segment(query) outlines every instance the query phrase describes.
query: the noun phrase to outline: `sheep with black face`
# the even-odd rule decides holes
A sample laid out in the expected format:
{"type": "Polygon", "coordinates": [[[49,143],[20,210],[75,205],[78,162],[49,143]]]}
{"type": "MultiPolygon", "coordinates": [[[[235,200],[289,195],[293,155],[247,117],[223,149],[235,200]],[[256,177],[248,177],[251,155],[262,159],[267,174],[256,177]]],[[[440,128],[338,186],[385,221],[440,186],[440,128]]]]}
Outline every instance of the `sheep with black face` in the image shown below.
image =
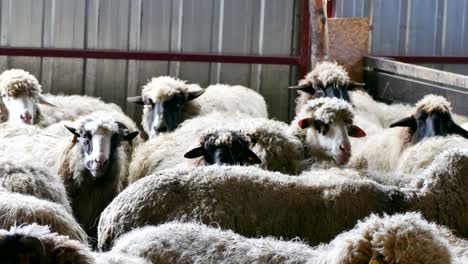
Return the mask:
{"type": "Polygon", "coordinates": [[[320,166],[333,166],[346,164],[350,158],[351,152],[349,137],[365,137],[365,132],[353,123],[353,111],[350,104],[336,98],[320,98],[309,102],[290,125],[282,122],[260,118],[254,118],[216,113],[186,121],[174,132],[161,135],[144,143],[135,149],[130,169],[130,183],[160,170],[176,167],[190,167],[196,165],[227,164],[238,164],[245,165],[261,163],[261,167],[268,170],[292,174],[297,174],[313,165],[320,166]],[[197,141],[201,143],[185,154],[185,158],[194,158],[203,157],[203,162],[187,163],[182,155],[197,141]]]}
{"type": "Polygon", "coordinates": [[[267,118],[267,110],[265,101],[263,97],[255,91],[239,85],[233,86],[220,84],[212,85],[205,89],[196,84],[189,84],[185,81],[167,76],[162,76],[153,79],[143,87],[141,96],[129,97],[127,101],[144,105],[142,125],[146,133],[152,138],[162,132],[169,132],[175,130],[184,120],[218,111],[219,112],[233,112],[237,111],[255,117],[267,118]]]}
{"type": "MultiPolygon", "coordinates": [[[[353,153],[353,157],[349,165],[356,168],[366,168],[374,170],[392,171],[396,169],[401,159],[406,159],[405,151],[410,147],[423,143],[426,139],[436,137],[457,136],[464,138],[468,138],[468,132],[453,121],[450,104],[444,97],[435,95],[427,95],[416,104],[416,109],[413,115],[402,119],[390,125],[391,129],[385,129],[381,133],[373,135],[367,138],[365,142],[356,143],[353,146],[356,151],[353,153]]],[[[405,171],[410,171],[416,168],[406,168],[405,171]]],[[[423,156],[427,158],[427,153],[423,156]]],[[[438,154],[434,152],[432,156],[438,154]]],[[[417,161],[412,164],[418,164],[417,161]]]]}

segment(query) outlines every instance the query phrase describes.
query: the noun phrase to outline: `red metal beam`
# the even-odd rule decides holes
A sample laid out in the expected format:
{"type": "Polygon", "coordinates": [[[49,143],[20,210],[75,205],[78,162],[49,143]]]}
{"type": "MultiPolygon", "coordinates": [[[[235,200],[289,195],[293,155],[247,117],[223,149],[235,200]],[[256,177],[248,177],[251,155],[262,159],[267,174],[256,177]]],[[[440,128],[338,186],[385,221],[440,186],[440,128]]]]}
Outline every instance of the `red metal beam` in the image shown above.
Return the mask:
{"type": "Polygon", "coordinates": [[[327,0],[327,16],[328,18],[332,18],[333,16],[334,8],[334,4],[335,0],[327,0]]]}
{"type": "Polygon", "coordinates": [[[299,73],[300,79],[307,74],[310,62],[310,56],[311,52],[310,47],[311,40],[310,39],[310,19],[309,4],[309,0],[301,0],[301,8],[300,29],[301,27],[300,34],[301,38],[300,39],[300,52],[299,73]]]}
{"type": "Polygon", "coordinates": [[[89,50],[67,49],[32,48],[20,48],[0,47],[0,56],[21,56],[44,57],[80,58],[111,59],[161,61],[179,61],[202,62],[238,63],[249,64],[273,64],[296,65],[301,65],[304,60],[300,57],[266,56],[244,55],[232,55],[210,54],[184,53],[149,52],[122,51],[114,50],[89,50]]]}
{"type": "Polygon", "coordinates": [[[439,64],[468,64],[468,57],[446,56],[384,56],[374,55],[372,56],[379,57],[385,57],[395,59],[395,60],[407,63],[425,63],[432,64],[430,63],[439,64]]]}

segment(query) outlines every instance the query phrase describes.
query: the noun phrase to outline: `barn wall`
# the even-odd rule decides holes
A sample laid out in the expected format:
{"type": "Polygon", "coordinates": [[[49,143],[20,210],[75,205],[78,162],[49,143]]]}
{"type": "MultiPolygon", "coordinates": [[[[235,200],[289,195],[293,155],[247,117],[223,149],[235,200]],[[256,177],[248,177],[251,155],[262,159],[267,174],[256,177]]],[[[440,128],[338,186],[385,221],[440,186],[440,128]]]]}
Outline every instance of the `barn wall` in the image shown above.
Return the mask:
{"type": "MultiPolygon", "coordinates": [[[[275,55],[284,56],[297,55],[298,45],[297,40],[300,14],[299,1],[268,0],[67,0],[1,0],[0,15],[0,46],[93,49],[110,49],[135,51],[188,52],[236,54],[275,55]]],[[[290,109],[291,95],[286,87],[297,78],[295,66],[251,65],[212,63],[83,59],[13,57],[0,57],[0,70],[11,68],[22,68],[31,72],[39,78],[46,92],[72,94],[87,94],[100,97],[107,101],[117,103],[135,119],[139,118],[142,109],[126,103],[126,97],[138,94],[141,86],[154,76],[171,75],[205,86],[220,82],[245,85],[262,93],[266,98],[271,116],[281,120],[291,119],[290,109]]]]}
{"type": "MultiPolygon", "coordinates": [[[[468,45],[465,44],[468,39],[468,0],[335,0],[334,17],[370,17],[372,25],[371,48],[370,54],[377,55],[440,56],[468,56],[468,45]]],[[[458,64],[425,64],[424,66],[451,72],[468,75],[468,65],[458,64]]]]}

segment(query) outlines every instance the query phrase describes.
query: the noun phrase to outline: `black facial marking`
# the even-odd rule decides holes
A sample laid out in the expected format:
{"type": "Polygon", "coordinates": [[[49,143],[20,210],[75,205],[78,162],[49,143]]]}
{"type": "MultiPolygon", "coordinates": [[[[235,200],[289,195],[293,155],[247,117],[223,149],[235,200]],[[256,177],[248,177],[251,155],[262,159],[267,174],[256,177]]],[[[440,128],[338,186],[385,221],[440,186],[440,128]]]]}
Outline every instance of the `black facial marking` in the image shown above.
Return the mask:
{"type": "Polygon", "coordinates": [[[316,119],[315,121],[314,119],[314,128],[320,133],[324,135],[326,135],[328,133],[330,126],[329,124],[325,123],[320,120],[316,119]]]}
{"type": "Polygon", "coordinates": [[[35,238],[17,234],[18,235],[12,235],[0,236],[0,255],[1,263],[10,264],[26,263],[31,264],[42,264],[46,263],[45,249],[42,243],[39,239],[35,238]]]}
{"type": "Polygon", "coordinates": [[[156,117],[162,118],[159,127],[155,128],[156,132],[166,132],[173,131],[181,123],[183,115],[182,112],[184,106],[187,101],[185,94],[181,93],[176,94],[170,99],[161,103],[162,102],[155,102],[152,106],[151,113],[148,118],[149,118],[148,123],[152,125],[156,117]]]}

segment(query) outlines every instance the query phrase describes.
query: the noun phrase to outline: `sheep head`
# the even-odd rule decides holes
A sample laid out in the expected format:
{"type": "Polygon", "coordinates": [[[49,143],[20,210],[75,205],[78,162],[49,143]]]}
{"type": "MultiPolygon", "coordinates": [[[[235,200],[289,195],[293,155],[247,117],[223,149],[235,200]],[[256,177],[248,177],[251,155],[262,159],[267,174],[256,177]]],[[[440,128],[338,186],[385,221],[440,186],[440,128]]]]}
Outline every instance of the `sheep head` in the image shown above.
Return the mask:
{"type": "Polygon", "coordinates": [[[329,97],[336,97],[350,102],[348,91],[364,85],[365,84],[351,81],[346,70],[340,65],[336,63],[324,61],[317,64],[317,66],[311,72],[306,75],[304,79],[300,80],[298,85],[289,87],[291,89],[297,90],[299,92],[304,92],[312,98],[329,97]]]}
{"type": "Polygon", "coordinates": [[[195,84],[188,84],[184,81],[168,76],[162,76],[153,79],[143,87],[142,94],[141,96],[133,97],[126,99],[130,102],[144,105],[143,119],[142,123],[146,133],[151,137],[153,137],[162,132],[169,132],[174,130],[184,120],[184,108],[187,103],[188,102],[202,95],[205,91],[195,84]]]}
{"type": "Polygon", "coordinates": [[[47,104],[53,106],[41,93],[42,91],[41,86],[35,77],[28,72],[18,69],[12,69],[3,72],[0,76],[0,93],[3,106],[0,114],[7,117],[8,122],[31,125],[37,123],[39,114],[37,107],[37,103],[42,104],[47,104]]]}
{"type": "Polygon", "coordinates": [[[65,126],[74,136],[74,142],[77,142],[83,156],[84,167],[97,179],[101,179],[105,178],[113,165],[116,151],[122,141],[126,141],[131,142],[140,132],[130,132],[128,128],[123,124],[110,118],[106,118],[98,115],[92,115],[77,121],[77,125],[75,127],[65,126]]]}
{"type": "Polygon", "coordinates": [[[413,144],[415,144],[426,138],[437,136],[445,136],[453,134],[459,135],[468,139],[468,131],[465,130],[453,121],[451,114],[451,104],[444,97],[436,95],[427,95],[416,104],[416,110],[414,114],[408,117],[402,119],[390,125],[390,127],[408,127],[411,134],[411,140],[413,144]]]}
{"type": "Polygon", "coordinates": [[[201,157],[202,157],[206,165],[220,164],[235,165],[245,165],[258,164],[262,163],[261,159],[250,149],[255,143],[254,137],[248,134],[238,131],[227,129],[214,129],[204,132],[200,138],[200,144],[186,153],[183,157],[191,159],[201,157]]]}
{"type": "Polygon", "coordinates": [[[331,157],[337,163],[341,165],[347,163],[351,156],[351,145],[349,140],[349,136],[354,137],[363,137],[367,134],[360,128],[353,123],[354,112],[351,105],[346,101],[335,98],[319,98],[310,101],[303,107],[300,114],[296,117],[291,126],[296,132],[296,134],[303,138],[304,143],[311,148],[322,153],[326,156],[331,157]]]}

